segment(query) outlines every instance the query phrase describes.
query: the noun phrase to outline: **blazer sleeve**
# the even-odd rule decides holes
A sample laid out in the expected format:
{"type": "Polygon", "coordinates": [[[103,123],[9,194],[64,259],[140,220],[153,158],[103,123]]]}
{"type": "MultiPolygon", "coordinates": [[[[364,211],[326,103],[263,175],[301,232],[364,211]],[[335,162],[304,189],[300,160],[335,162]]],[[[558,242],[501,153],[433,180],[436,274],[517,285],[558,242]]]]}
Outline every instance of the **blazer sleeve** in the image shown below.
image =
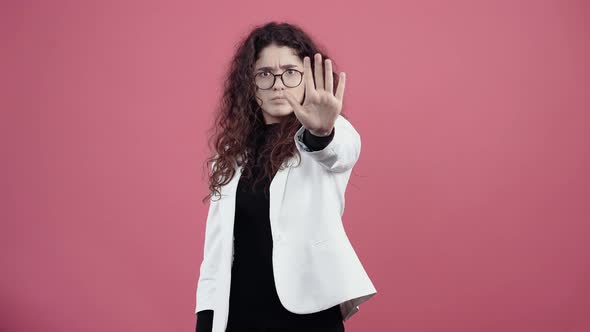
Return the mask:
{"type": "Polygon", "coordinates": [[[203,254],[196,291],[196,302],[195,313],[203,310],[214,309],[216,285],[216,277],[219,266],[218,263],[221,252],[221,229],[218,216],[219,211],[218,201],[210,200],[208,213],[205,226],[205,234],[203,254]]]}
{"type": "Polygon", "coordinates": [[[361,139],[359,134],[349,121],[341,115],[338,115],[332,132],[330,141],[322,150],[315,150],[304,142],[304,135],[307,129],[303,126],[297,131],[294,138],[297,148],[301,154],[306,154],[319,163],[327,170],[333,172],[344,172],[350,170],[355,164],[360,156],[361,146],[361,139]]]}

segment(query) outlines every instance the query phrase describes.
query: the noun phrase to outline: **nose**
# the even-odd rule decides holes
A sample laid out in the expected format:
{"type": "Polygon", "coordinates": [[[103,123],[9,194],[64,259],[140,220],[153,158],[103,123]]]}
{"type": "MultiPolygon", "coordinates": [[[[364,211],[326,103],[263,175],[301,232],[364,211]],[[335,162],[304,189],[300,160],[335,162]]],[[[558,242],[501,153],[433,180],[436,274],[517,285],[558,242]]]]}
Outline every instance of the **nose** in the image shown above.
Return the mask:
{"type": "Polygon", "coordinates": [[[276,76],[275,82],[273,86],[273,90],[283,90],[287,87],[285,87],[282,80],[280,76],[278,76],[277,78],[276,76]]]}

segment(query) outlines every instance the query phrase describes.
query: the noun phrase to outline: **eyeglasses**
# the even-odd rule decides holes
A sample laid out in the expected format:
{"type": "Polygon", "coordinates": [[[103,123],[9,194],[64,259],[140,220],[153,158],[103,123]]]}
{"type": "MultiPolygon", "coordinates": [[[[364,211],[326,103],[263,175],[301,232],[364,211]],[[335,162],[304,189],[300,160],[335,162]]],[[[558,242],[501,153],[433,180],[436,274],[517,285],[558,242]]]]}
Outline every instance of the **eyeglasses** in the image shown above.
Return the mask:
{"type": "Polygon", "coordinates": [[[255,75],[255,83],[258,88],[262,90],[266,90],[270,89],[274,86],[277,76],[280,76],[283,83],[286,87],[293,88],[298,86],[302,83],[303,72],[293,69],[289,69],[280,74],[273,74],[267,71],[261,72],[255,75]]]}

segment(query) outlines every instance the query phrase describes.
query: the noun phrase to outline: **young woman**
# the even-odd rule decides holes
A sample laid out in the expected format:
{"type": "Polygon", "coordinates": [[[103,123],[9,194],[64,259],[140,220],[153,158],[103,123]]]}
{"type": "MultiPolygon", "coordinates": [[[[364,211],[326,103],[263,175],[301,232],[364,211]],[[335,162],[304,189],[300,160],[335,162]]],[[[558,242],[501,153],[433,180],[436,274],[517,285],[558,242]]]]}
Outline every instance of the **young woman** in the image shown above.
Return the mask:
{"type": "Polygon", "coordinates": [[[333,72],[334,63],[301,28],[291,24],[270,22],[253,30],[239,45],[230,67],[221,104],[210,141],[214,141],[214,155],[206,161],[212,164],[209,181],[210,203],[205,229],[204,254],[196,291],[197,332],[291,331],[344,332],[343,322],[359,311],[359,305],[377,293],[351,245],[342,223],[345,200],[344,195],[352,169],[360,155],[361,143],[360,135],[341,112],[346,78],[344,72],[337,75],[333,72]]]}

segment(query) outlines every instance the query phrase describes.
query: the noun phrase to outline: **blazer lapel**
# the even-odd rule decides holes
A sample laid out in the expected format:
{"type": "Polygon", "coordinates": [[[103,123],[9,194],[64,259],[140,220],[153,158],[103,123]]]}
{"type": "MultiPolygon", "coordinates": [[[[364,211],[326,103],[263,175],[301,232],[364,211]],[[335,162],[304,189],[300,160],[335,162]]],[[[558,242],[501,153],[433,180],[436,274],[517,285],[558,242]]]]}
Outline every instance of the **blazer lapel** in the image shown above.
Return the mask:
{"type": "MultiPolygon", "coordinates": [[[[284,197],[285,188],[289,173],[295,162],[296,156],[293,156],[281,164],[283,168],[278,170],[271,181],[269,192],[269,217],[270,219],[273,238],[275,237],[277,228],[276,221],[279,216],[284,197]]],[[[237,188],[243,170],[242,167],[236,165],[236,172],[233,178],[224,188],[223,193],[229,200],[225,208],[220,210],[224,215],[223,219],[230,223],[232,227],[228,227],[228,231],[233,233],[233,225],[235,220],[235,211],[237,188]]]]}

